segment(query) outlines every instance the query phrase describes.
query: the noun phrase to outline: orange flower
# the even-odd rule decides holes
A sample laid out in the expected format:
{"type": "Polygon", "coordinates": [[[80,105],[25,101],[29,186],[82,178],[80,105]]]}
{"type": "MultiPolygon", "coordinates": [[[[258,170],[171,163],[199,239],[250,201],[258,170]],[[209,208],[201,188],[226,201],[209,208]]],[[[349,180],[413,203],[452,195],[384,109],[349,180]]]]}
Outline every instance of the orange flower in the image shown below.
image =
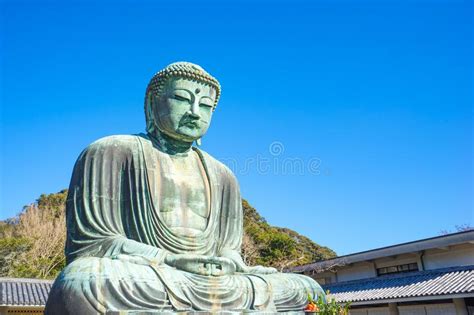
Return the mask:
{"type": "Polygon", "coordinates": [[[319,311],[319,307],[313,302],[310,302],[306,307],[304,310],[306,312],[317,312],[319,311]]]}

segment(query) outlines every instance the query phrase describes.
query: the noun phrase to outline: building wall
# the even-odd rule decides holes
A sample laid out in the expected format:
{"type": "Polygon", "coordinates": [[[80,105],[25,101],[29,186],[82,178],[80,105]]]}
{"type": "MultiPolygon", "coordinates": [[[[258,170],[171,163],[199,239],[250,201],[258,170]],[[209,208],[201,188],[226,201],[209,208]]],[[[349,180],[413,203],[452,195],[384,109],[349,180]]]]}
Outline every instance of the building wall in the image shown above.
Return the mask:
{"type": "Polygon", "coordinates": [[[311,277],[317,281],[320,285],[323,285],[337,282],[335,273],[328,271],[323,272],[314,274],[306,274],[306,275],[311,277]]]}
{"type": "Polygon", "coordinates": [[[375,308],[370,308],[358,309],[350,310],[349,314],[352,315],[390,315],[389,312],[389,308],[387,307],[373,307],[375,308]]]}
{"type": "MultiPolygon", "coordinates": [[[[398,306],[398,315],[445,315],[456,314],[456,310],[453,303],[444,303],[440,304],[413,305],[398,306]]],[[[389,307],[368,307],[366,308],[354,309],[350,310],[350,315],[390,315],[389,307]]]]}
{"type": "Polygon", "coordinates": [[[398,307],[399,315],[439,315],[456,314],[456,310],[453,303],[449,303],[445,304],[432,304],[422,305],[400,306],[398,307]]]}
{"type": "Polygon", "coordinates": [[[392,257],[387,257],[378,259],[375,261],[376,267],[377,268],[389,267],[389,266],[406,264],[413,263],[417,263],[417,262],[419,255],[410,253],[411,254],[398,255],[400,256],[392,257]]]}
{"type": "Polygon", "coordinates": [[[426,270],[436,269],[450,267],[455,266],[459,266],[474,265],[474,244],[461,244],[463,245],[452,246],[448,248],[444,249],[438,249],[430,250],[426,251],[423,257],[424,266],[426,270]]]}
{"type": "Polygon", "coordinates": [[[342,268],[337,271],[337,281],[340,282],[354,280],[374,277],[376,276],[376,272],[373,264],[366,263],[364,264],[357,264],[353,266],[342,268]]]}

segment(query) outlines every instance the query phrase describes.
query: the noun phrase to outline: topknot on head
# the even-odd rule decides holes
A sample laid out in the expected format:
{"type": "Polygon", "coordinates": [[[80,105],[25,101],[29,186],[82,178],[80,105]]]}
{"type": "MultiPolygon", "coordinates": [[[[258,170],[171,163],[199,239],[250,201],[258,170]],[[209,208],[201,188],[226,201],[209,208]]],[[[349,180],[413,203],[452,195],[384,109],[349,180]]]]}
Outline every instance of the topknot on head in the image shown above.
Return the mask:
{"type": "Polygon", "coordinates": [[[198,65],[188,62],[176,62],[169,65],[155,74],[150,81],[147,88],[147,96],[150,92],[155,95],[159,95],[162,91],[167,80],[172,77],[187,78],[185,79],[195,80],[208,85],[212,87],[216,90],[216,98],[214,104],[214,110],[217,105],[220,96],[221,90],[219,82],[212,76],[201,67],[198,65]]]}

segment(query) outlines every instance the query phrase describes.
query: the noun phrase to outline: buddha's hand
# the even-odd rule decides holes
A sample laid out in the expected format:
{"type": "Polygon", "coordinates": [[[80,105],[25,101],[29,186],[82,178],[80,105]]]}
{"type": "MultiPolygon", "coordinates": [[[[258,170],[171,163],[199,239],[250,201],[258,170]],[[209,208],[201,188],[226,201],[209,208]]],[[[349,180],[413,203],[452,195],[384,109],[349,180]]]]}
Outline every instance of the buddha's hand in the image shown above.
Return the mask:
{"type": "Polygon", "coordinates": [[[276,269],[272,267],[266,267],[259,265],[255,266],[246,266],[242,268],[242,272],[246,273],[255,274],[268,274],[277,273],[277,269],[276,269]]]}
{"type": "Polygon", "coordinates": [[[270,267],[266,267],[258,265],[256,266],[250,266],[246,265],[241,256],[239,252],[234,249],[223,249],[221,253],[222,256],[229,258],[236,264],[236,271],[241,273],[258,274],[268,274],[277,273],[277,269],[270,267]]]}
{"type": "Polygon", "coordinates": [[[164,262],[168,265],[176,268],[180,270],[186,271],[192,273],[207,276],[222,276],[231,274],[235,273],[236,267],[235,263],[231,259],[223,257],[207,256],[202,255],[186,254],[168,254],[166,257],[164,262]]]}

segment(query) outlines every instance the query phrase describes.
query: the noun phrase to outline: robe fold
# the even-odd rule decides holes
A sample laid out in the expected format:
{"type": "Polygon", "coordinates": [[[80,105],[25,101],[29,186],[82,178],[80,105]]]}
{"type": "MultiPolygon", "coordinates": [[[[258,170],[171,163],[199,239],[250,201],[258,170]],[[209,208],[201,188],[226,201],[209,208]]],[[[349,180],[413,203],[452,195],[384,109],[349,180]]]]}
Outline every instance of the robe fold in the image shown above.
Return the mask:
{"type": "Polygon", "coordinates": [[[166,154],[160,151],[146,135],[140,135],[107,137],[94,142],[82,152],[75,164],[66,205],[67,227],[66,255],[67,265],[56,280],[50,293],[46,307],[45,314],[91,314],[118,311],[249,311],[279,311],[302,310],[307,303],[308,293],[315,298],[323,292],[318,284],[309,277],[290,274],[277,274],[263,275],[239,273],[217,277],[198,275],[176,269],[165,264],[164,259],[167,253],[224,256],[240,255],[243,230],[243,214],[238,183],[230,170],[205,152],[195,149],[205,170],[210,192],[208,225],[200,235],[177,235],[167,226],[160,216],[160,203],[170,188],[163,176],[167,173],[166,154]]]}

